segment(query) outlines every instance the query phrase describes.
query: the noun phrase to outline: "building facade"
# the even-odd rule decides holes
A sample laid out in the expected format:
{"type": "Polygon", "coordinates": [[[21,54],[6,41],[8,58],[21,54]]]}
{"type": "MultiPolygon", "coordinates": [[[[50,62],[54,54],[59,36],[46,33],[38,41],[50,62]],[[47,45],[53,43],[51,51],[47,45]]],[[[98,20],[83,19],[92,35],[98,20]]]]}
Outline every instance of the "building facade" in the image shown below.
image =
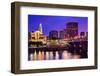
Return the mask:
{"type": "Polygon", "coordinates": [[[49,39],[58,39],[58,32],[59,31],[53,30],[49,32],[49,39]]]}
{"type": "Polygon", "coordinates": [[[67,38],[75,38],[73,37],[78,36],[78,23],[76,22],[69,22],[69,24],[68,22],[66,26],[67,34],[67,38]]]}
{"type": "Polygon", "coordinates": [[[59,37],[60,39],[64,39],[64,31],[62,30],[60,31],[59,32],[59,37]]]}
{"type": "Polygon", "coordinates": [[[44,45],[46,42],[46,36],[43,35],[42,28],[42,23],[41,25],[40,23],[39,28],[38,30],[34,32],[35,31],[29,32],[29,36],[27,37],[29,37],[29,41],[32,42],[42,42],[44,45]]]}
{"type": "Polygon", "coordinates": [[[85,37],[85,32],[80,32],[80,36],[81,38],[85,37]]]}

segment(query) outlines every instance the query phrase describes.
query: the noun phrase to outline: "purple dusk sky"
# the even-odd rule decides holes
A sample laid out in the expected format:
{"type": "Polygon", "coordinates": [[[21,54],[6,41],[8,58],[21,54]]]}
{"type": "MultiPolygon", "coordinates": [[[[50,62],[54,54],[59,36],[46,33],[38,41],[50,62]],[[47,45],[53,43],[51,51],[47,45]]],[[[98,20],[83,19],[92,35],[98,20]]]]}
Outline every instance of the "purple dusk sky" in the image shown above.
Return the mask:
{"type": "Polygon", "coordinates": [[[88,32],[88,17],[80,17],[66,16],[59,16],[45,15],[28,15],[28,32],[35,31],[38,29],[40,23],[42,23],[42,26],[44,35],[48,36],[48,35],[51,30],[55,30],[59,31],[65,29],[66,28],[66,24],[69,22],[78,22],[78,28],[79,34],[82,30],[84,32],[88,32]]]}

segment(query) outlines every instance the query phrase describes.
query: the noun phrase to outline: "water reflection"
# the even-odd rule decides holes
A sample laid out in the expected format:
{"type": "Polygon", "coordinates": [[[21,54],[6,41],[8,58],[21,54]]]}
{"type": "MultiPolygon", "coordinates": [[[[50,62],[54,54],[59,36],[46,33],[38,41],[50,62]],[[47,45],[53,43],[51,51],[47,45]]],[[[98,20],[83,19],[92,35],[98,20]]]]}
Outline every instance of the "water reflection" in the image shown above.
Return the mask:
{"type": "Polygon", "coordinates": [[[37,52],[35,49],[34,52],[30,53],[29,54],[29,59],[30,61],[35,60],[52,60],[65,59],[80,59],[82,56],[81,52],[80,54],[75,52],[76,53],[69,52],[68,50],[58,51],[44,51],[42,50],[37,52]]]}
{"type": "Polygon", "coordinates": [[[72,58],[72,54],[67,51],[64,51],[62,55],[62,59],[71,59],[72,58]]]}

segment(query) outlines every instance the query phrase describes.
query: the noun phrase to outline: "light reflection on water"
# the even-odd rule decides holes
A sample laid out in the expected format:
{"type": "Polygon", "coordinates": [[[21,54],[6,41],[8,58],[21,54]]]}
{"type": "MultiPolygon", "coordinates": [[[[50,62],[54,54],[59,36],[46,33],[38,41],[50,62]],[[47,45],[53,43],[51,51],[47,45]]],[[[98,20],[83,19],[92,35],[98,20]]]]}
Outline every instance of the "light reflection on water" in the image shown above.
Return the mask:
{"type": "Polygon", "coordinates": [[[47,52],[41,51],[37,52],[35,51],[34,53],[30,53],[29,55],[29,59],[30,61],[35,60],[52,60],[65,59],[80,59],[80,55],[78,54],[73,54],[69,52],[66,50],[63,51],[59,53],[58,51],[52,52],[54,51],[45,51],[47,52]]]}

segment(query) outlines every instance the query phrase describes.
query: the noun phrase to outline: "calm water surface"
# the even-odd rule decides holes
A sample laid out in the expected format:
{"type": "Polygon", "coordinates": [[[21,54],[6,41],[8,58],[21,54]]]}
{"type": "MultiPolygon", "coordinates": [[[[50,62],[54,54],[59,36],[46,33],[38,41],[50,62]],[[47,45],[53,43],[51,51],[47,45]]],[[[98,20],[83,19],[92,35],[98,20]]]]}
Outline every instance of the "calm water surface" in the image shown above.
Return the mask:
{"type": "Polygon", "coordinates": [[[29,54],[29,59],[30,61],[35,60],[52,60],[65,59],[80,59],[81,55],[77,53],[71,53],[66,50],[62,51],[58,52],[60,51],[57,51],[53,52],[55,51],[45,51],[47,52],[41,51],[37,51],[39,52],[34,51],[34,52],[29,54]]]}

